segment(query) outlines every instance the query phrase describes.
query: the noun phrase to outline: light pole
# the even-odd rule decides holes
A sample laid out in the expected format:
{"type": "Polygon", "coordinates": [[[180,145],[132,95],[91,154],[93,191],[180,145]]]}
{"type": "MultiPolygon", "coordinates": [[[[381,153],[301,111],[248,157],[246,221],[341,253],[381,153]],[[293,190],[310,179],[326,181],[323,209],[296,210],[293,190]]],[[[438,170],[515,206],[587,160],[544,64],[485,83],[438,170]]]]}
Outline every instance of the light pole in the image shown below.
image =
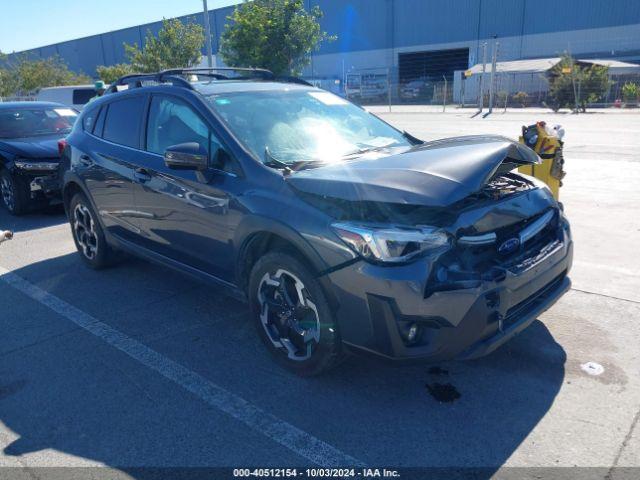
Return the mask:
{"type": "Polygon", "coordinates": [[[480,78],[480,85],[479,89],[480,89],[478,100],[478,112],[481,112],[483,110],[484,102],[484,80],[486,69],[487,44],[485,41],[482,46],[483,50],[482,72],[480,78]]]}
{"type": "Polygon", "coordinates": [[[204,17],[204,21],[206,41],[207,63],[209,68],[213,68],[212,50],[211,39],[210,24],[207,5],[207,0],[203,0],[204,17]]]}
{"type": "Polygon", "coordinates": [[[493,109],[494,93],[494,81],[497,59],[497,52],[499,47],[499,43],[494,36],[494,40],[492,56],[492,65],[490,75],[489,98],[489,112],[487,113],[492,113],[493,109]]]}

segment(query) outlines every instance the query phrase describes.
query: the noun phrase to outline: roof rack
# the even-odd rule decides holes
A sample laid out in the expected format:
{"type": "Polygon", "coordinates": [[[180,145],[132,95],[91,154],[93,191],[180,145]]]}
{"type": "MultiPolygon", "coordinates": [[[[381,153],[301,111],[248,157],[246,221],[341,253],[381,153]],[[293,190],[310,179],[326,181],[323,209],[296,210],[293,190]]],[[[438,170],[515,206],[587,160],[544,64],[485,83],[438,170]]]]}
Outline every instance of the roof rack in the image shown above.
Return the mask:
{"type": "Polygon", "coordinates": [[[175,86],[179,86],[194,90],[193,84],[181,76],[190,75],[206,76],[216,80],[269,80],[313,86],[307,81],[297,77],[276,77],[274,73],[269,70],[260,68],[228,67],[198,67],[196,68],[180,68],[168,69],[154,73],[139,73],[129,74],[121,77],[109,86],[105,93],[113,93],[119,91],[118,87],[126,85],[129,88],[138,88],[143,86],[142,81],[150,81],[160,83],[168,82],[175,86]],[[219,72],[239,72],[244,75],[237,77],[231,77],[219,72]]]}
{"type": "Polygon", "coordinates": [[[194,68],[182,68],[163,70],[160,74],[180,75],[191,74],[196,74],[215,77],[218,79],[253,79],[257,78],[270,80],[275,79],[274,73],[269,70],[261,68],[229,67],[196,67],[194,68]],[[244,77],[231,77],[215,72],[240,72],[251,75],[244,77]]]}
{"type": "Polygon", "coordinates": [[[176,86],[181,86],[189,89],[193,89],[192,85],[185,79],[174,75],[163,75],[163,71],[158,73],[137,73],[125,75],[119,78],[109,86],[105,92],[105,94],[114,93],[120,90],[117,87],[126,85],[129,88],[138,88],[143,86],[142,81],[154,81],[160,83],[168,82],[176,86]]]}

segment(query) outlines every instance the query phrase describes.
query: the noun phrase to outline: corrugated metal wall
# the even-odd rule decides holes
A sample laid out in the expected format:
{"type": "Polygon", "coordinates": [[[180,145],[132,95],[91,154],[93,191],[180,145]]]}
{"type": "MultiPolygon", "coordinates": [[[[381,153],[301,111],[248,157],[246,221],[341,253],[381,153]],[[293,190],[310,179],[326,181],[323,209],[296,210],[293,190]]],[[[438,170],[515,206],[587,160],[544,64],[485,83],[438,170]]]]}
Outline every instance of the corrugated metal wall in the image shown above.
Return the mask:
{"type": "MultiPolygon", "coordinates": [[[[373,0],[305,0],[308,7],[318,4],[325,14],[321,24],[327,32],[338,35],[338,40],[323,45],[317,56],[390,49],[406,49],[413,46],[467,42],[476,42],[470,53],[472,58],[478,58],[477,41],[496,35],[500,38],[513,37],[636,24],[640,24],[640,0],[373,0]]],[[[93,75],[97,65],[125,62],[123,43],[142,43],[148,30],[157,33],[162,22],[156,22],[30,50],[23,53],[41,57],[58,54],[67,62],[71,69],[93,75]]],[[[218,50],[218,39],[233,7],[209,11],[214,51],[218,50]]],[[[513,58],[536,56],[535,48],[520,41],[520,45],[510,45],[513,58]]],[[[625,39],[625,47],[640,49],[640,39],[625,39]]],[[[180,18],[203,23],[203,14],[199,13],[180,18]]],[[[539,55],[547,55],[546,50],[542,48],[539,55]]],[[[603,45],[603,51],[613,47],[603,45]]]]}

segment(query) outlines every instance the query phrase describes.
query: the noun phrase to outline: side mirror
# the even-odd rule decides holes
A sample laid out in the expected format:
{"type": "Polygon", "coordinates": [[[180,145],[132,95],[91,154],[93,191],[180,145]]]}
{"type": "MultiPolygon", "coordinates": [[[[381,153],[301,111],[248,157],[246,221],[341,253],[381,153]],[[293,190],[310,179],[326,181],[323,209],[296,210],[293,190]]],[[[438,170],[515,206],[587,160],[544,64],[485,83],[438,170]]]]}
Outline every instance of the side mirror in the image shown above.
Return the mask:
{"type": "Polygon", "coordinates": [[[170,146],[165,150],[164,157],[165,165],[169,168],[179,170],[204,170],[208,168],[208,155],[206,150],[198,142],[188,142],[170,146]]]}

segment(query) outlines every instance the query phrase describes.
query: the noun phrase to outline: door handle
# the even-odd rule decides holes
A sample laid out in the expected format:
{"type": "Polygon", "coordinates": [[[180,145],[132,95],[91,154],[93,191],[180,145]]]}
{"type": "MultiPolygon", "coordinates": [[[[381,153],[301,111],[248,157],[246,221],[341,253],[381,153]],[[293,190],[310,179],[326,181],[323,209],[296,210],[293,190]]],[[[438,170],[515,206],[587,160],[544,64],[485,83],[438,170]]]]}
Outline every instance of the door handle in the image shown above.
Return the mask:
{"type": "Polygon", "coordinates": [[[147,170],[143,168],[136,168],[134,171],[134,179],[139,183],[144,183],[150,180],[151,180],[151,176],[147,170]]]}
{"type": "Polygon", "coordinates": [[[79,157],[79,160],[82,165],[83,165],[88,167],[93,165],[94,162],[92,160],[88,155],[84,154],[79,157]]]}

